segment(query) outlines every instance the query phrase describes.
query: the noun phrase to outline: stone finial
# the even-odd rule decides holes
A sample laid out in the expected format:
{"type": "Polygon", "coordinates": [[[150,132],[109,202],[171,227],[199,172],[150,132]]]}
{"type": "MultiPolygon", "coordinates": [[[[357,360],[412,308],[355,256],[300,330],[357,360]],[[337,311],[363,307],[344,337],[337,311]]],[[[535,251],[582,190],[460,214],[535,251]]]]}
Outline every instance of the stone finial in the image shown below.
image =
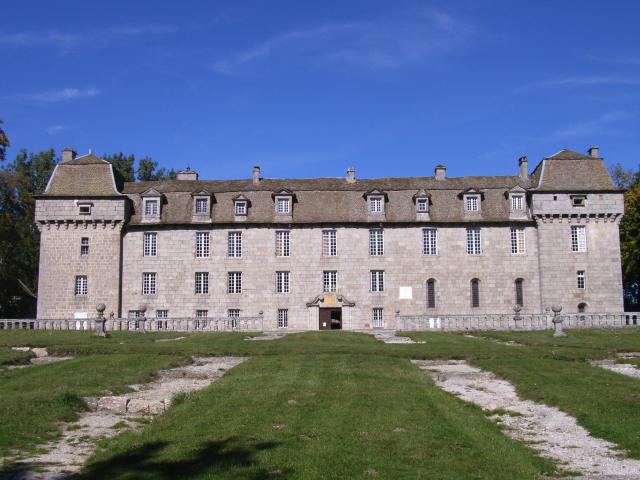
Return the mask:
{"type": "Polygon", "coordinates": [[[523,180],[527,180],[528,178],[528,158],[525,156],[521,156],[519,159],[519,177],[523,180]]]}
{"type": "Polygon", "coordinates": [[[98,303],[95,308],[98,313],[99,314],[103,314],[106,309],[106,305],[103,303],[98,303]]]}
{"type": "Polygon", "coordinates": [[[564,333],[562,326],[563,320],[559,313],[562,311],[562,306],[558,304],[554,304],[551,308],[554,313],[554,316],[552,322],[554,323],[555,331],[552,337],[566,337],[566,333],[564,333]]]}
{"type": "Polygon", "coordinates": [[[355,183],[356,179],[355,174],[355,168],[352,166],[347,169],[347,174],[346,181],[349,183],[355,183]]]}
{"type": "Polygon", "coordinates": [[[147,307],[148,308],[146,304],[140,304],[138,308],[139,311],[143,314],[147,311],[147,307]]]}
{"type": "Polygon", "coordinates": [[[438,180],[445,180],[446,176],[446,168],[444,165],[440,164],[435,167],[435,179],[438,180]]]}
{"type": "Polygon", "coordinates": [[[261,178],[260,179],[261,170],[260,166],[257,166],[257,165],[253,167],[252,176],[252,180],[254,184],[258,184],[260,182],[261,178]]]}
{"type": "Polygon", "coordinates": [[[591,146],[588,150],[588,152],[589,156],[595,158],[599,158],[599,147],[597,146],[591,146]]]}
{"type": "Polygon", "coordinates": [[[69,147],[66,147],[62,149],[62,162],[64,163],[72,160],[76,158],[77,157],[77,153],[73,148],[69,147]]]}

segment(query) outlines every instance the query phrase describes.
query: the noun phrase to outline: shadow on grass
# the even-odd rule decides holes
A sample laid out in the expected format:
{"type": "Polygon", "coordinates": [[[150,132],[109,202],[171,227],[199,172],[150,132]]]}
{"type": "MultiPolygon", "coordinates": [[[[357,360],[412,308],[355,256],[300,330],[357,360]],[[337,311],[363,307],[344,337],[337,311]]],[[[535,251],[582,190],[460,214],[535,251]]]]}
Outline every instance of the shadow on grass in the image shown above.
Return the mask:
{"type": "MultiPolygon", "coordinates": [[[[68,475],[60,474],[45,477],[58,480],[143,479],[173,480],[182,478],[189,479],[202,475],[213,474],[224,475],[227,471],[230,477],[256,480],[271,479],[289,479],[293,472],[289,469],[273,467],[269,468],[260,467],[259,462],[254,456],[259,452],[275,448],[280,444],[273,442],[262,442],[247,446],[232,446],[233,438],[220,441],[203,443],[197,451],[193,453],[190,459],[162,459],[160,453],[170,444],[166,442],[151,442],[101,461],[88,465],[81,474],[68,475]]],[[[0,480],[21,480],[31,478],[31,472],[42,471],[42,466],[23,462],[0,468],[0,480]]]]}

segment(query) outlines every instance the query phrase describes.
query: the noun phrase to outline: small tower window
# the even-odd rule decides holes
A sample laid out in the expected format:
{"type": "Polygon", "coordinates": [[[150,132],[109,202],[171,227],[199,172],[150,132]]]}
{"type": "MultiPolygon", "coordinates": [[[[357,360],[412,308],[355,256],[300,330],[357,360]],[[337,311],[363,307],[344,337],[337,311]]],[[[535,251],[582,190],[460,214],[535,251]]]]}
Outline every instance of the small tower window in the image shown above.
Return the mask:
{"type": "Polygon", "coordinates": [[[81,240],[81,246],[80,255],[81,257],[85,257],[89,256],[89,238],[87,237],[82,237],[81,240]]]}
{"type": "Polygon", "coordinates": [[[479,307],[480,305],[480,300],[479,281],[477,278],[473,278],[470,283],[471,289],[471,306],[475,308],[479,307]]]}
{"type": "Polygon", "coordinates": [[[79,207],[79,215],[90,215],[91,213],[91,205],[89,204],[81,204],[77,207],[79,207]]]}

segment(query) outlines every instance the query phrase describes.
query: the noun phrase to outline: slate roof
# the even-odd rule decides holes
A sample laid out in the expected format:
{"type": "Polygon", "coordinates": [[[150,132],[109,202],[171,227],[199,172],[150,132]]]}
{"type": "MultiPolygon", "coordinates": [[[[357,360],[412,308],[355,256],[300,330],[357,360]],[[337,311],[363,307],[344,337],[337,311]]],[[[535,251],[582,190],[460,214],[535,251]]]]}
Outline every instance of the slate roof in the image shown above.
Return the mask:
{"type": "Polygon", "coordinates": [[[531,175],[532,182],[536,191],[607,191],[616,190],[604,163],[601,158],[587,156],[571,150],[565,149],[542,160],[531,175]]]}
{"type": "Polygon", "coordinates": [[[90,197],[109,196],[119,196],[123,183],[118,174],[114,174],[111,164],[91,153],[57,165],[42,196],[90,197]]]}

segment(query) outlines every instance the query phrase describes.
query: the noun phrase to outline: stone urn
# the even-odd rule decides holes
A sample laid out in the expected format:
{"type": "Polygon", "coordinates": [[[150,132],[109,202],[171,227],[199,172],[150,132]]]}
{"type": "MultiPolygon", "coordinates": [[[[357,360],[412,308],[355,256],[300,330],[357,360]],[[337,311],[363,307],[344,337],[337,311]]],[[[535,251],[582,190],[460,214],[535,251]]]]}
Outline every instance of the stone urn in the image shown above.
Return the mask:
{"type": "Polygon", "coordinates": [[[567,336],[562,327],[563,320],[559,313],[562,311],[562,306],[558,304],[554,304],[551,308],[554,314],[552,322],[554,323],[555,330],[553,336],[556,337],[565,337],[567,336]]]}
{"type": "Polygon", "coordinates": [[[106,326],[106,321],[104,317],[104,312],[107,306],[103,303],[98,303],[96,306],[97,317],[95,321],[95,336],[103,337],[107,337],[106,326]]]}

